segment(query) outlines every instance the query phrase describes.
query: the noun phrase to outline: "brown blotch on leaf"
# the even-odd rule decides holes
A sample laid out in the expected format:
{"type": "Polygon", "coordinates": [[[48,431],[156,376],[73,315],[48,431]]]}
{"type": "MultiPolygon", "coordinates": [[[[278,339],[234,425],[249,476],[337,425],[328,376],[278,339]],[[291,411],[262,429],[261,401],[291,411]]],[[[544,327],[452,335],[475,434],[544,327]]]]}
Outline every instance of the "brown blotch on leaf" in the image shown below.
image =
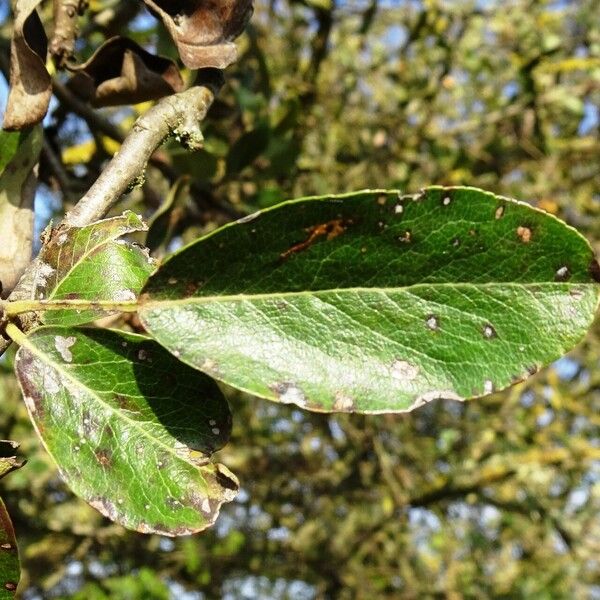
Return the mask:
{"type": "Polygon", "coordinates": [[[11,591],[15,591],[17,587],[17,584],[13,582],[7,581],[4,586],[6,590],[11,591]]]}
{"type": "Polygon", "coordinates": [[[351,219],[346,220],[339,218],[320,224],[313,226],[307,229],[308,236],[305,241],[296,244],[280,254],[280,260],[286,260],[291,256],[309,248],[319,237],[325,237],[329,241],[334,239],[344,233],[348,227],[354,223],[351,219]]]}
{"type": "Polygon", "coordinates": [[[147,7],[161,19],[174,41],[184,64],[191,69],[211,67],[223,69],[235,61],[237,57],[236,45],[231,42],[239,36],[244,29],[252,13],[252,0],[177,0],[143,0],[147,7]]]}
{"type": "Polygon", "coordinates": [[[113,397],[116,402],[121,410],[137,411],[137,406],[129,397],[119,394],[115,394],[113,397]]]}
{"type": "Polygon", "coordinates": [[[194,295],[200,287],[200,284],[197,282],[188,282],[185,286],[184,293],[185,297],[190,297],[194,295]]]}
{"type": "Polygon", "coordinates": [[[522,243],[527,244],[531,241],[532,235],[532,231],[529,227],[523,226],[519,226],[516,231],[517,235],[521,241],[522,243]]]}
{"type": "Polygon", "coordinates": [[[47,48],[47,38],[36,10],[40,0],[27,0],[14,3],[14,24],[10,58],[10,89],[3,124],[4,130],[19,130],[39,123],[46,115],[52,91],[51,79],[45,67],[47,48]]]}
{"type": "Polygon", "coordinates": [[[184,84],[178,69],[174,62],[169,59],[151,54],[130,39],[115,37],[104,43],[86,62],[70,69],[77,72],[68,84],[73,92],[96,107],[130,104],[157,99],[183,90],[184,84]]]}
{"type": "Polygon", "coordinates": [[[112,462],[112,452],[107,449],[98,449],[93,452],[97,461],[102,467],[107,468],[111,466],[112,462]]]}

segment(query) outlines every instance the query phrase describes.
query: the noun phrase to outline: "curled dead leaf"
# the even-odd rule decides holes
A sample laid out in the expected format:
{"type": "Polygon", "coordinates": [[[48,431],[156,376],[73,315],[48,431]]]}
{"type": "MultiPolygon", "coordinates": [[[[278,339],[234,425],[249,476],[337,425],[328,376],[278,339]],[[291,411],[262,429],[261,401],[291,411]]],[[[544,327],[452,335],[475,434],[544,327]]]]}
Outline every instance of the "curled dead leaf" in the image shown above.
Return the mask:
{"type": "Polygon", "coordinates": [[[47,50],[47,37],[35,8],[41,0],[20,0],[14,3],[14,27],[11,45],[10,70],[10,90],[3,125],[4,130],[19,130],[36,124],[42,120],[47,112],[52,90],[50,77],[45,66],[47,50]]]}
{"type": "Polygon", "coordinates": [[[178,69],[173,61],[150,53],[131,40],[119,37],[115,37],[104,43],[86,62],[70,69],[77,72],[69,83],[69,87],[78,95],[93,105],[98,107],[137,103],[160,98],[182,90],[184,84],[178,69]]]}
{"type": "Polygon", "coordinates": [[[252,0],[179,0],[175,2],[162,0],[143,0],[152,12],[159,16],[175,42],[182,61],[188,68],[195,69],[210,67],[222,69],[234,62],[237,57],[236,45],[231,42],[239,36],[245,27],[253,11],[252,0]]]}

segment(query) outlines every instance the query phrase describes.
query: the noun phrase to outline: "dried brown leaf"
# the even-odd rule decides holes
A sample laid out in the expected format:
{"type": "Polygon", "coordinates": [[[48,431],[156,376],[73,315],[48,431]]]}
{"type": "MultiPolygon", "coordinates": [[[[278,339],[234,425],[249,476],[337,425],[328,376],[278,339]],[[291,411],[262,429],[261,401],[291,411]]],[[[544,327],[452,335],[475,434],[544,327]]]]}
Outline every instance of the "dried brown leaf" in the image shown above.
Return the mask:
{"type": "Polygon", "coordinates": [[[40,0],[19,0],[13,4],[14,12],[14,28],[11,46],[10,73],[10,91],[3,126],[7,130],[19,130],[38,123],[43,119],[47,111],[52,91],[50,77],[45,66],[47,50],[47,38],[37,12],[36,7],[40,0]]]}
{"type": "Polygon", "coordinates": [[[143,0],[149,9],[160,17],[175,42],[182,61],[188,68],[195,69],[209,67],[223,69],[236,60],[237,56],[236,46],[232,41],[242,33],[252,13],[252,0],[180,0],[176,1],[156,0],[143,0]]]}
{"type": "Polygon", "coordinates": [[[77,94],[95,106],[111,106],[136,103],[160,98],[182,90],[184,84],[178,69],[174,62],[168,59],[151,54],[130,39],[115,37],[104,43],[92,56],[88,61],[72,69],[78,71],[69,83],[69,87],[77,94]]]}

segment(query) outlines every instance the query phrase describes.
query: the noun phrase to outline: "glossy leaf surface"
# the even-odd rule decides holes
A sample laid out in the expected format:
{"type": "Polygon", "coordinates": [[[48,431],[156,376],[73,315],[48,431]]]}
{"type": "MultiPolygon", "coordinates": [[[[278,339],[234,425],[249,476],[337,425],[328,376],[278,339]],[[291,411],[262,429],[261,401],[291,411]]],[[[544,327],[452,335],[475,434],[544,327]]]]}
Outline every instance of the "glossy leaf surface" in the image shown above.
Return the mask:
{"type": "Polygon", "coordinates": [[[209,455],[227,442],[232,420],[227,404],[215,383],[200,373],[182,364],[153,341],[141,336],[109,330],[42,327],[23,339],[16,358],[16,371],[30,416],[46,448],[58,465],[63,477],[72,490],[107,517],[129,528],[142,532],[181,535],[200,531],[213,523],[223,502],[231,500],[237,492],[237,480],[223,465],[208,462],[209,455]]]}
{"type": "MultiPolygon", "coordinates": [[[[51,241],[43,248],[41,256],[42,262],[34,287],[36,298],[41,297],[50,300],[77,299],[95,301],[133,301],[154,268],[147,254],[142,248],[118,239],[128,233],[145,230],[146,226],[136,214],[127,212],[120,216],[103,220],[82,228],[70,228],[54,232],[51,241]]],[[[101,310],[66,310],[62,311],[49,311],[43,314],[43,321],[47,324],[73,325],[88,322],[106,313],[101,310]]]]}
{"type": "Polygon", "coordinates": [[[335,410],[369,412],[406,411],[438,398],[465,399],[504,388],[566,352],[581,339],[592,320],[598,299],[597,265],[586,239],[560,221],[527,205],[475,189],[433,187],[416,196],[401,197],[395,192],[364,191],[341,197],[315,198],[290,202],[225,227],[178,252],[159,269],[143,291],[140,316],[150,334],[182,360],[234,386],[264,397],[320,411],[335,410]]]}
{"type": "Polygon", "coordinates": [[[19,559],[16,540],[12,522],[2,499],[0,499],[0,600],[11,600],[15,597],[15,593],[20,577],[20,572],[19,559]]]}

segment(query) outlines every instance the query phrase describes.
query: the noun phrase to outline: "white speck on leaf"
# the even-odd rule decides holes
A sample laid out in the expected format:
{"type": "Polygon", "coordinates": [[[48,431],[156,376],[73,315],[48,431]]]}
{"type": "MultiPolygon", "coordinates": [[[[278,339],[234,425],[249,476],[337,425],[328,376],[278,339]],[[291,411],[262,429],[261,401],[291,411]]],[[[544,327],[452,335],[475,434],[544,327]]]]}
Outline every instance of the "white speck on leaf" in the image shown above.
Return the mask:
{"type": "Polygon", "coordinates": [[[484,393],[486,394],[490,394],[493,392],[494,388],[493,382],[490,380],[486,380],[484,383],[484,393]]]}
{"type": "Polygon", "coordinates": [[[396,204],[394,210],[395,214],[402,214],[404,210],[404,208],[402,204],[396,204]]]}
{"type": "Polygon", "coordinates": [[[442,201],[442,203],[444,206],[448,206],[451,202],[451,200],[450,196],[445,196],[442,201]]]}
{"type": "Polygon", "coordinates": [[[433,331],[437,331],[439,328],[439,322],[438,318],[434,315],[429,315],[426,320],[426,324],[429,329],[433,331]]]}
{"type": "Polygon", "coordinates": [[[489,324],[486,324],[483,329],[483,334],[486,339],[490,339],[495,337],[496,335],[495,329],[489,324]]]}
{"type": "Polygon", "coordinates": [[[201,506],[201,510],[205,513],[210,513],[211,511],[210,506],[210,502],[208,498],[205,498],[202,502],[201,506]]]}
{"type": "Polygon", "coordinates": [[[220,433],[220,429],[216,427],[213,427],[215,428],[211,428],[213,429],[211,430],[213,434],[218,435],[220,433]]]}
{"type": "Polygon", "coordinates": [[[142,348],[142,349],[139,350],[137,355],[139,360],[143,361],[147,359],[148,357],[147,351],[142,348]]]}
{"type": "Polygon", "coordinates": [[[556,271],[555,276],[555,280],[558,281],[566,281],[570,275],[568,267],[564,266],[562,266],[556,271]]]}
{"type": "Polygon", "coordinates": [[[72,362],[73,358],[72,353],[70,349],[76,342],[76,338],[73,336],[65,337],[59,336],[55,336],[54,341],[54,345],[56,349],[59,353],[65,362],[72,362]]]}

